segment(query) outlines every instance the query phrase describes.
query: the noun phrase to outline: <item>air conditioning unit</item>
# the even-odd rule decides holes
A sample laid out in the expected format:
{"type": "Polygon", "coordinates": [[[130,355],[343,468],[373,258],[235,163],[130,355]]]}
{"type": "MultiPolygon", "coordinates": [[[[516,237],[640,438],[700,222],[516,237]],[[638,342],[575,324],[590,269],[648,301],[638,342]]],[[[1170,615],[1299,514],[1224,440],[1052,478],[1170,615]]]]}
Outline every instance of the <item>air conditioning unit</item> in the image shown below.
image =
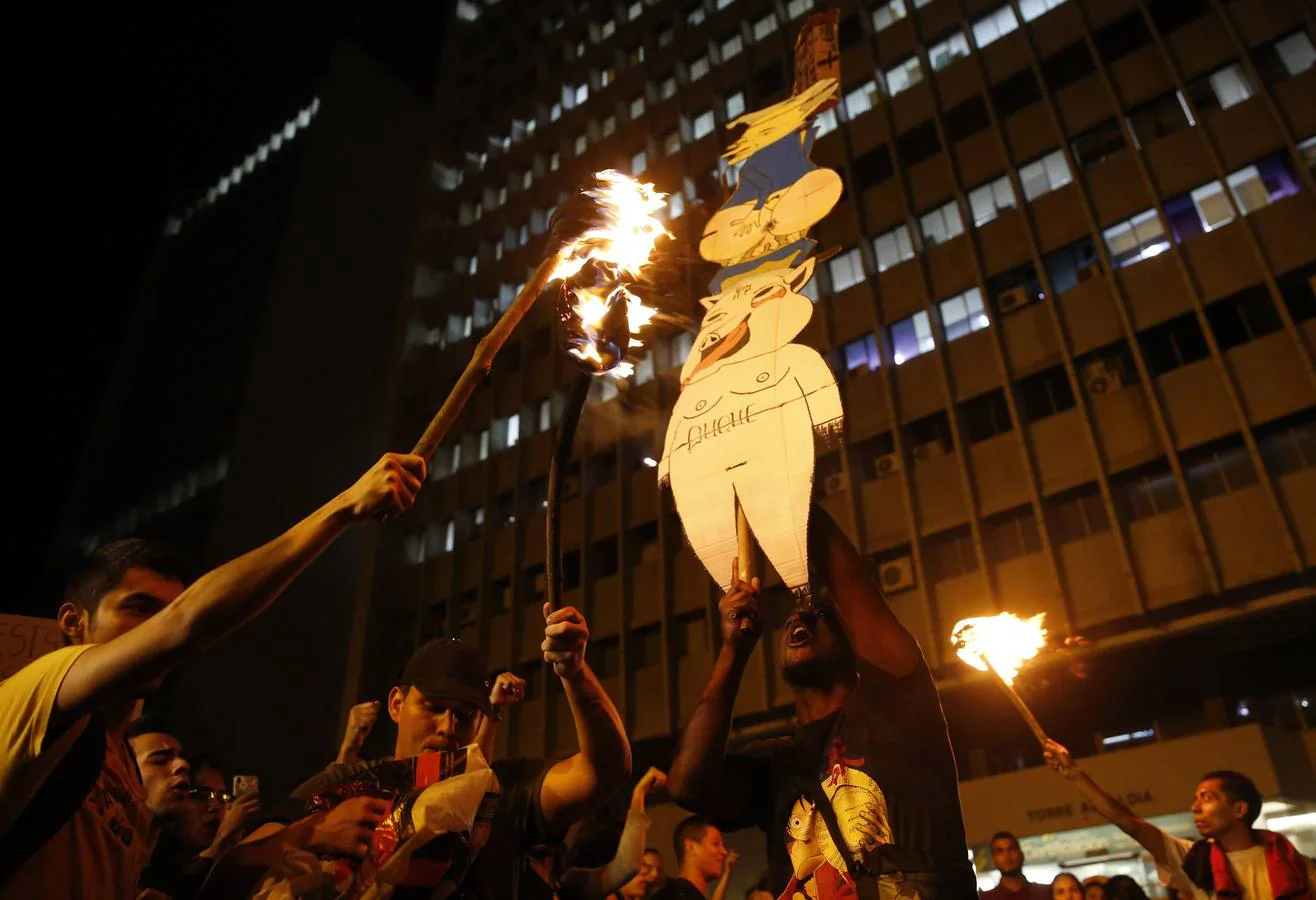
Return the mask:
{"type": "Polygon", "coordinates": [[[824,480],[824,495],[831,496],[840,493],[846,489],[846,478],[844,473],[834,473],[826,476],[824,480]]]}
{"type": "Polygon", "coordinates": [[[1079,282],[1083,282],[1101,274],[1100,263],[1094,260],[1077,270],[1077,278],[1079,282]]]}
{"type": "Polygon", "coordinates": [[[918,445],[913,448],[913,457],[919,461],[927,461],[944,455],[945,449],[940,440],[935,440],[918,445]]]}
{"type": "Polygon", "coordinates": [[[1029,301],[1029,295],[1025,286],[1021,285],[1002,292],[997,298],[997,306],[1000,313],[1005,314],[1028,305],[1029,301]]]}
{"type": "Polygon", "coordinates": [[[561,499],[566,500],[572,499],[579,496],[581,492],[581,479],[579,475],[566,475],[562,478],[560,487],[561,499]]]}
{"type": "Polygon", "coordinates": [[[896,474],[901,470],[901,459],[898,453],[893,452],[879,456],[875,460],[874,464],[877,477],[881,478],[896,474]]]}
{"type": "Polygon", "coordinates": [[[1123,387],[1123,380],[1122,375],[1118,367],[1109,361],[1102,360],[1091,363],[1084,367],[1083,376],[1085,387],[1089,396],[1111,393],[1123,387]]]}
{"type": "Polygon", "coordinates": [[[913,565],[910,557],[902,557],[881,565],[879,573],[882,589],[888,593],[895,593],[913,588],[915,584],[913,565]]]}

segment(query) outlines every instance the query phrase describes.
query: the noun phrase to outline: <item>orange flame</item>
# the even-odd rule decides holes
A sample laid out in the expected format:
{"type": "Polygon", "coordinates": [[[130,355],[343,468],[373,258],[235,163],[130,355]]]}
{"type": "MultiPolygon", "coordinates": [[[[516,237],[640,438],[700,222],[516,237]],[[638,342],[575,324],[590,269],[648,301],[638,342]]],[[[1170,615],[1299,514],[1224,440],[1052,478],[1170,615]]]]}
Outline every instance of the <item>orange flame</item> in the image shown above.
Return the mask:
{"type": "Polygon", "coordinates": [[[1024,620],[1008,612],[993,616],[962,619],[953,627],[951,641],[961,659],[980,671],[994,671],[1008,685],[1012,684],[1023,663],[1037,655],[1044,645],[1047,633],[1043,625],[1045,613],[1024,620]]]}

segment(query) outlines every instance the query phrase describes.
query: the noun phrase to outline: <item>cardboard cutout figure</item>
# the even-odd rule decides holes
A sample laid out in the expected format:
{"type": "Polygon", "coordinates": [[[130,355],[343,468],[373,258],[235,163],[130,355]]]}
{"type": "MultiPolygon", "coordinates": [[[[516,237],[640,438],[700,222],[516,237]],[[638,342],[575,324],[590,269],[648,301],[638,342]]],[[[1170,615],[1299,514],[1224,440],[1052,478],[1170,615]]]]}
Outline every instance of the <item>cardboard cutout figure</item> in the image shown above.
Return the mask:
{"type": "Polygon", "coordinates": [[[737,504],[743,512],[752,534],[786,585],[801,594],[808,591],[807,529],[813,481],[815,432],[830,437],[840,433],[844,414],[832,371],[816,350],[793,342],[809,322],[814,305],[801,291],[813,276],[817,261],[807,231],[830,211],[843,191],[839,175],[808,160],[815,134],[811,117],[838,100],[838,78],[823,76],[838,54],[826,50],[835,37],[834,15],[810,23],[805,82],[791,98],[737,118],[729,126],[746,128],[723,156],[732,166],[742,164],[737,188],[707,223],[700,246],[701,256],[724,265],[711,282],[712,295],[700,301],[707,311],[681,374],[681,392],[670,419],[659,475],[660,483],[670,483],[688,541],[712,577],[724,590],[729,588],[733,561],[737,556],[737,504]]]}

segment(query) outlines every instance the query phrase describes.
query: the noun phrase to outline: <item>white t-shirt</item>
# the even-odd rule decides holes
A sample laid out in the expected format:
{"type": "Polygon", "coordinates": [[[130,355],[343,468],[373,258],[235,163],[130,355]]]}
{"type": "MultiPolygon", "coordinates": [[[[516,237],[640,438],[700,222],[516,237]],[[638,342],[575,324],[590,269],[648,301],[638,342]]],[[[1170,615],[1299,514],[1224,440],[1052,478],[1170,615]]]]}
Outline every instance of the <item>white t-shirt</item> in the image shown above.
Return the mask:
{"type": "MultiPolygon", "coordinates": [[[[1226,853],[1229,866],[1240,889],[1242,900],[1274,900],[1267,867],[1264,847],[1260,845],[1245,850],[1226,853]]],[[[1179,890],[1190,892],[1195,900],[1215,900],[1216,894],[1212,891],[1206,891],[1193,884],[1183,869],[1183,860],[1193,845],[1192,841],[1179,838],[1162,831],[1167,865],[1158,865],[1158,874],[1163,885],[1172,886],[1179,890]]],[[[1309,885],[1316,886],[1316,866],[1311,859],[1304,857],[1309,885]]]]}

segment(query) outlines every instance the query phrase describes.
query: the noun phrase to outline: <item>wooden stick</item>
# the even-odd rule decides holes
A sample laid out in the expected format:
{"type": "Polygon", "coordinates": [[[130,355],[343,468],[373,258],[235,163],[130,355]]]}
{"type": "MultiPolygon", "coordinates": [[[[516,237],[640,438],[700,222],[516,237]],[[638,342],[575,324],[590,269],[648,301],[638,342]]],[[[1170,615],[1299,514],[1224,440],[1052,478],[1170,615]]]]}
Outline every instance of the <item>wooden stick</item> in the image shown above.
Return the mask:
{"type": "Polygon", "coordinates": [[[1045,748],[1048,738],[1042,727],[1030,709],[1013,688],[993,669],[999,683],[1008,697],[1025,720],[1040,744],[1045,748]]]}
{"type": "Polygon", "coordinates": [[[554,453],[551,459],[548,480],[548,490],[546,524],[546,555],[545,559],[546,599],[552,611],[560,608],[561,582],[560,556],[561,552],[560,519],[560,493],[562,477],[570,461],[575,435],[592,382],[593,376],[581,370],[576,376],[559,423],[554,453]]]}
{"type": "Polygon", "coordinates": [[[489,332],[481,339],[465,369],[411,452],[429,460],[437,450],[480,381],[489,374],[494,358],[543,290],[560,259],[560,253],[554,253],[542,260],[528,281],[489,332]]]}
{"type": "MultiPolygon", "coordinates": [[[[740,579],[745,582],[750,582],[755,575],[755,567],[756,557],[752,532],[738,497],[735,498],[738,571],[740,579]]],[[[752,632],[753,624],[749,619],[742,619],[739,624],[739,628],[742,633],[752,632]]]]}

